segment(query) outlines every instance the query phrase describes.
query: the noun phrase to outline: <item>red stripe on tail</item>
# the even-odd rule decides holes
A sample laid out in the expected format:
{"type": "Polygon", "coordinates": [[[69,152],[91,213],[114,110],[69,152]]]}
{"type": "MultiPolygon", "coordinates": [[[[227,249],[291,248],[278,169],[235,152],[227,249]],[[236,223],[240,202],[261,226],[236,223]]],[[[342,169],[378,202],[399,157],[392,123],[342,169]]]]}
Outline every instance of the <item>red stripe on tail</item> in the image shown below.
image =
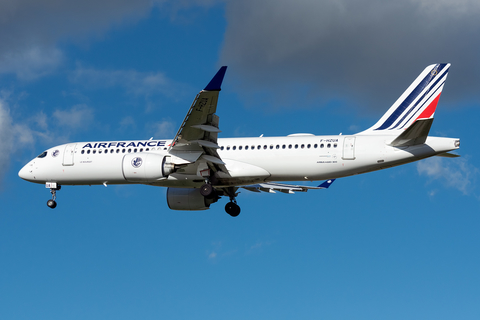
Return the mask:
{"type": "Polygon", "coordinates": [[[431,118],[435,111],[441,94],[440,92],[438,95],[430,104],[419,116],[416,120],[421,119],[426,119],[431,118]]]}

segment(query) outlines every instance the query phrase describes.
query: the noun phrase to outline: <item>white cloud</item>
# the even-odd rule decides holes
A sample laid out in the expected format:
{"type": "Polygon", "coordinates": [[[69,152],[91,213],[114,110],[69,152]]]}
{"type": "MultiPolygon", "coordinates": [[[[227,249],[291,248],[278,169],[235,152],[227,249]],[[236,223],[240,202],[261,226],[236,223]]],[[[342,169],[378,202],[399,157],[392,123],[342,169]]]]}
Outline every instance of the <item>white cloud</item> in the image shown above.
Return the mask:
{"type": "Polygon", "coordinates": [[[11,119],[8,108],[4,102],[0,100],[0,169],[0,178],[4,178],[3,177],[9,164],[9,160],[11,155],[14,151],[14,140],[12,120],[11,119]]]}
{"type": "Polygon", "coordinates": [[[77,1],[41,0],[21,0],[9,1],[0,1],[0,55],[0,73],[15,73],[19,78],[30,80],[44,75],[55,70],[64,59],[63,54],[57,46],[59,40],[67,38],[74,41],[80,41],[86,37],[92,35],[97,37],[113,26],[121,24],[127,21],[135,21],[144,16],[152,8],[149,0],[104,0],[100,1],[94,0],[77,1]]]}
{"type": "Polygon", "coordinates": [[[47,47],[40,47],[25,48],[19,52],[10,51],[4,52],[0,57],[0,73],[15,73],[19,79],[26,80],[32,80],[50,73],[54,70],[62,63],[64,58],[62,52],[55,48],[47,47]]]}
{"type": "Polygon", "coordinates": [[[149,124],[148,127],[149,132],[152,134],[155,139],[166,138],[173,138],[176,132],[177,127],[176,129],[175,123],[171,121],[166,119],[162,119],[161,121],[149,124]]]}
{"type": "Polygon", "coordinates": [[[117,87],[122,87],[126,93],[133,95],[148,98],[155,95],[162,94],[168,97],[175,98],[182,95],[182,91],[186,91],[185,86],[169,78],[164,74],[160,72],[141,72],[134,70],[102,70],[84,67],[78,62],[77,67],[71,74],[69,78],[71,82],[82,85],[90,89],[117,87]]]}
{"type": "Polygon", "coordinates": [[[92,122],[94,117],[93,114],[93,110],[84,104],[78,104],[67,110],[56,110],[53,114],[53,116],[56,120],[56,125],[63,127],[67,127],[71,129],[77,129],[83,127],[88,127],[92,122]]]}
{"type": "Polygon", "coordinates": [[[431,157],[417,163],[417,169],[420,175],[425,175],[434,180],[441,180],[446,186],[457,189],[466,195],[475,194],[475,186],[477,178],[480,172],[478,168],[470,164],[466,158],[447,159],[439,157],[431,157]]]}
{"type": "Polygon", "coordinates": [[[135,119],[131,116],[125,116],[120,122],[119,126],[121,131],[127,130],[130,129],[134,129],[136,128],[136,124],[135,119]]]}
{"type": "MultiPolygon", "coordinates": [[[[90,124],[94,120],[93,112],[87,105],[77,105],[65,110],[57,110],[50,116],[41,111],[34,115],[26,118],[24,117],[19,121],[12,118],[10,111],[10,105],[17,97],[10,96],[9,93],[1,92],[0,95],[0,181],[2,180],[7,170],[14,155],[21,155],[15,158],[23,161],[32,157],[31,151],[39,147],[37,145],[47,145],[63,143],[74,130],[80,130],[90,124]],[[21,153],[25,153],[25,159],[21,153]]],[[[16,106],[15,101],[12,105],[16,106]]]]}
{"type": "Polygon", "coordinates": [[[221,60],[235,69],[238,75],[239,89],[246,101],[258,101],[247,95],[268,89],[285,92],[292,99],[278,98],[277,104],[298,102],[299,96],[298,89],[308,86],[309,93],[325,103],[334,99],[362,104],[366,108],[383,110],[398,97],[411,81],[429,64],[443,62],[452,62],[452,74],[463,75],[447,83],[449,94],[441,97],[443,101],[469,98],[480,99],[480,94],[475,83],[480,83],[480,73],[477,61],[480,53],[480,42],[474,42],[480,29],[480,2],[471,0],[455,1],[424,0],[420,2],[411,0],[388,1],[370,0],[363,1],[351,0],[301,0],[293,2],[289,0],[247,0],[227,2],[227,24],[221,56],[221,60]]]}
{"type": "Polygon", "coordinates": [[[55,71],[65,58],[58,45],[59,41],[67,41],[79,44],[87,43],[92,39],[100,39],[109,29],[134,23],[147,16],[155,6],[172,17],[177,16],[182,10],[193,6],[202,7],[210,7],[219,1],[213,0],[185,0],[179,1],[157,0],[93,0],[73,1],[51,0],[2,0],[0,4],[0,74],[11,73],[16,74],[18,78],[29,80],[35,79],[55,71]]]}
{"type": "Polygon", "coordinates": [[[3,99],[0,99],[0,181],[2,180],[9,167],[12,156],[19,151],[34,144],[36,133],[26,124],[17,124],[13,122],[7,102],[3,99]]]}
{"type": "Polygon", "coordinates": [[[268,247],[274,243],[271,241],[259,241],[252,245],[246,250],[245,254],[248,255],[261,252],[267,247],[268,247]]]}

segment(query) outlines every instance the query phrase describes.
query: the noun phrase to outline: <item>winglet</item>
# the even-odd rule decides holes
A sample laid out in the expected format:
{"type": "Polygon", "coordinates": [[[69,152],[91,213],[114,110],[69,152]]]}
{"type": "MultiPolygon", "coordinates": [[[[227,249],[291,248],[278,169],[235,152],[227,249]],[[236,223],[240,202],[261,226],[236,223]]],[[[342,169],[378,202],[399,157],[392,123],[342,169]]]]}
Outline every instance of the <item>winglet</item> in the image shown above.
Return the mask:
{"type": "Polygon", "coordinates": [[[321,188],[329,188],[329,186],[337,179],[332,179],[328,180],[324,182],[317,187],[321,188]]]}
{"type": "Polygon", "coordinates": [[[208,84],[204,89],[206,91],[220,91],[221,89],[221,85],[226,72],[227,66],[222,66],[220,69],[208,84]]]}

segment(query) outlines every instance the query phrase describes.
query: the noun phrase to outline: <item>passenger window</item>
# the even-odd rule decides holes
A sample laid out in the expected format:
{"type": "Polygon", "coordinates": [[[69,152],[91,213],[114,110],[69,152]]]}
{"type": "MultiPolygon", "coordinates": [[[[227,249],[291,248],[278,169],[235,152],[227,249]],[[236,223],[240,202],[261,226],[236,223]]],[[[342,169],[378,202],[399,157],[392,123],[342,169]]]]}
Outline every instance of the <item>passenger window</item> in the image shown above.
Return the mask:
{"type": "Polygon", "coordinates": [[[273,149],[274,146],[272,145],[270,145],[270,149],[273,149]]]}
{"type": "Polygon", "coordinates": [[[137,151],[137,149],[134,149],[135,154],[137,151]]]}
{"type": "Polygon", "coordinates": [[[132,150],[130,149],[128,149],[128,153],[131,153],[132,150]]]}
{"type": "Polygon", "coordinates": [[[230,150],[230,146],[228,146],[227,145],[226,150],[230,150]]]}
{"type": "Polygon", "coordinates": [[[285,143],[283,146],[282,144],[282,149],[285,149],[286,147],[285,143]]]}
{"type": "Polygon", "coordinates": [[[257,148],[259,151],[261,149],[261,145],[258,145],[257,148]]]}
{"type": "Polygon", "coordinates": [[[239,150],[242,150],[243,147],[241,146],[239,146],[239,150]]]}
{"type": "Polygon", "coordinates": [[[316,144],[314,144],[314,148],[317,148],[319,146],[316,144]]]}
{"type": "Polygon", "coordinates": [[[330,148],[331,146],[331,144],[329,142],[327,145],[327,148],[330,148]]]}
{"type": "Polygon", "coordinates": [[[233,146],[232,149],[235,150],[236,150],[236,146],[233,146]]]}
{"type": "Polygon", "coordinates": [[[220,149],[221,150],[223,151],[224,150],[224,146],[221,146],[220,149]]]}
{"type": "Polygon", "coordinates": [[[301,148],[304,149],[305,145],[303,144],[302,143],[301,148]]]}
{"type": "Polygon", "coordinates": [[[85,150],[83,150],[82,149],[81,154],[84,154],[85,150]]]}
{"type": "Polygon", "coordinates": [[[122,153],[125,153],[126,149],[122,149],[122,153]]]}
{"type": "Polygon", "coordinates": [[[290,150],[292,147],[291,143],[288,147],[290,150]]]}
{"type": "Polygon", "coordinates": [[[147,148],[146,147],[146,151],[149,151],[151,149],[147,148]]]}
{"type": "Polygon", "coordinates": [[[90,154],[90,150],[87,150],[87,154],[90,154]]]}
{"type": "Polygon", "coordinates": [[[334,148],[337,148],[337,143],[335,143],[334,146],[334,148]]]}
{"type": "Polygon", "coordinates": [[[322,144],[324,143],[320,144],[320,148],[324,148],[324,144],[322,144]]]}
{"type": "Polygon", "coordinates": [[[247,144],[245,147],[245,150],[248,150],[249,146],[247,144]]]}
{"type": "Polygon", "coordinates": [[[262,148],[266,150],[267,149],[267,145],[263,145],[265,146],[262,148]]]}
{"type": "Polygon", "coordinates": [[[309,144],[308,143],[307,148],[311,148],[311,145],[309,144]]]}
{"type": "Polygon", "coordinates": [[[276,145],[276,149],[279,149],[281,147],[278,145],[276,145]]]}
{"type": "Polygon", "coordinates": [[[295,149],[298,149],[298,144],[296,144],[295,147],[295,149]]]}

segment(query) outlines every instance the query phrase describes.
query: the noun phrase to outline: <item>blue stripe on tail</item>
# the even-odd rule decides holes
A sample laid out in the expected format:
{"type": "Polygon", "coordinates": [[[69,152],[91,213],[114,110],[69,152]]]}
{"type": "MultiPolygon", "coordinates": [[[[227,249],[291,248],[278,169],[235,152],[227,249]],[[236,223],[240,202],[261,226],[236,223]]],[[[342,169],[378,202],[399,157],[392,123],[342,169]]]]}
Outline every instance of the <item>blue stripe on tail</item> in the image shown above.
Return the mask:
{"type": "Polygon", "coordinates": [[[405,111],[412,103],[423,91],[430,83],[435,77],[435,76],[439,74],[447,64],[438,64],[431,70],[433,71],[435,70],[437,72],[429,72],[428,74],[417,86],[407,97],[400,105],[388,118],[382,125],[374,130],[384,130],[390,127],[405,111]]]}

